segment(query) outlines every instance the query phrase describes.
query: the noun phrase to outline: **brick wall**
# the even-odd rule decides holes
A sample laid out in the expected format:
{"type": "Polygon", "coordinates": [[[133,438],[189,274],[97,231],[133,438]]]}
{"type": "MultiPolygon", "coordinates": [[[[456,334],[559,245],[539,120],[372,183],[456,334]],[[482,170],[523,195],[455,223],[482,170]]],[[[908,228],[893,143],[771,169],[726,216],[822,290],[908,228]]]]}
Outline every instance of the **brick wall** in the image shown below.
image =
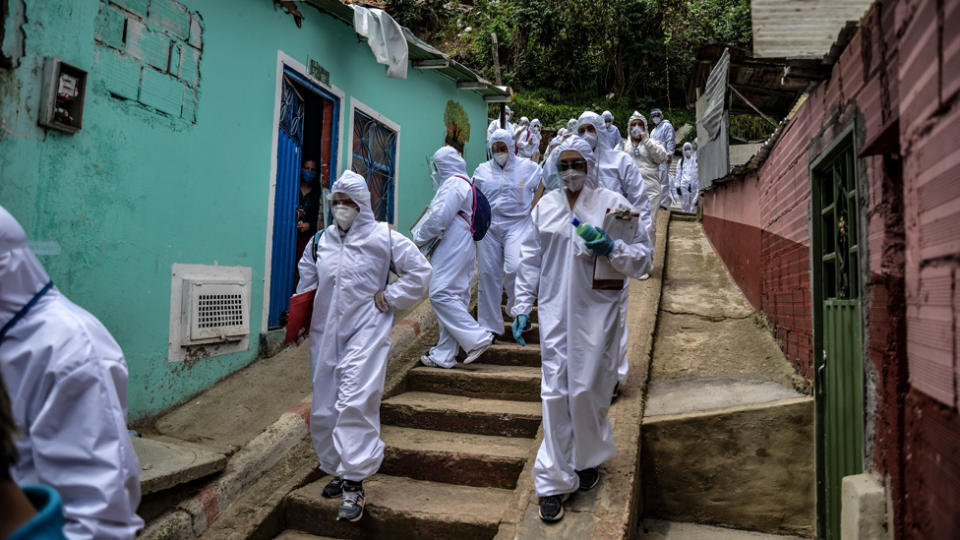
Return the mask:
{"type": "MultiPolygon", "coordinates": [[[[960,416],[956,413],[960,400],[960,331],[960,144],[960,31],[960,2],[953,0],[880,0],[865,14],[859,30],[836,63],[829,78],[813,89],[757,173],[761,264],[759,277],[744,272],[730,262],[751,254],[740,249],[718,249],[738,283],[758,280],[762,306],[786,355],[803,375],[812,379],[813,354],[809,224],[810,192],[809,163],[845,123],[856,121],[858,151],[892,133],[893,146],[859,159],[861,238],[866,254],[861,273],[863,280],[867,467],[884,478],[893,506],[896,538],[960,538],[960,416]]],[[[704,228],[716,247],[730,210],[723,200],[735,191],[725,187],[704,194],[704,228]]]]}

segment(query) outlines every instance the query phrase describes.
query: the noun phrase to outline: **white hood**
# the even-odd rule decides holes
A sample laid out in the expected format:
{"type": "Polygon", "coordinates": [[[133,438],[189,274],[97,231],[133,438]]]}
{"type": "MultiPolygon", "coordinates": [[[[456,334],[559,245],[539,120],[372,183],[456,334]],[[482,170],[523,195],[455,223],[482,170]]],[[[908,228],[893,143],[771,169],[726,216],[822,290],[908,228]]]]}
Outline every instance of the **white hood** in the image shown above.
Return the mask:
{"type": "Polygon", "coordinates": [[[25,232],[13,216],[0,205],[0,328],[4,325],[46,285],[50,280],[42,265],[27,245],[25,232]]]}

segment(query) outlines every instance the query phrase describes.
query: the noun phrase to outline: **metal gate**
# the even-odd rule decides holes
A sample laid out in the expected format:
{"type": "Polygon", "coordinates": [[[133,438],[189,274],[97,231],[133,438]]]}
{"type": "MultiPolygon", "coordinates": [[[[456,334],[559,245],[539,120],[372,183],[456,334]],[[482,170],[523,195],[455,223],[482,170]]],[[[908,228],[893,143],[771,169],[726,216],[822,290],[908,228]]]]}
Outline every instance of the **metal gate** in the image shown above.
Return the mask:
{"type": "Polygon", "coordinates": [[[861,473],[863,469],[863,395],[859,285],[859,270],[857,188],[852,142],[849,137],[813,169],[814,229],[813,256],[814,264],[814,303],[816,376],[818,420],[818,518],[821,534],[829,539],[840,539],[841,482],[843,477],[861,473]]]}
{"type": "Polygon", "coordinates": [[[277,170],[274,207],[272,258],[271,269],[270,301],[268,315],[268,326],[272,328],[282,324],[281,316],[289,304],[289,298],[295,289],[296,243],[296,213],[302,153],[304,104],[294,87],[285,77],[282,83],[281,109],[278,136],[277,170]]]}

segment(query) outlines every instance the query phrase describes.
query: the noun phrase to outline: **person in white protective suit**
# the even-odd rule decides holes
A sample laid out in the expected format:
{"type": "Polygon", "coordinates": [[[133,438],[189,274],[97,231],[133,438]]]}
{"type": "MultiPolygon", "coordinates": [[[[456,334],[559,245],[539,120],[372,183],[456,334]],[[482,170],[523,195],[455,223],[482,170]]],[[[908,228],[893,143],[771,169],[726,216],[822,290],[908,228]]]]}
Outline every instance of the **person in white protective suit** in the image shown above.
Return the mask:
{"type": "Polygon", "coordinates": [[[647,133],[646,120],[641,113],[634,111],[629,120],[629,136],[623,146],[623,152],[630,156],[640,172],[650,203],[651,221],[649,231],[650,238],[655,240],[656,226],[656,215],[659,209],[662,194],[659,176],[659,165],[667,160],[667,153],[662,145],[647,133]]]}
{"type": "Polygon", "coordinates": [[[310,354],[312,385],[312,403],[309,428],[321,470],[335,476],[322,491],[329,499],[343,495],[337,519],[357,522],[362,516],[364,501],[363,481],[379,469],[384,456],[384,444],[380,439],[380,407],[395,309],[407,309],[424,295],[430,276],[430,265],[413,243],[384,224],[375,222],[366,179],[348,170],[332,186],[330,202],[335,223],[318,233],[308,242],[298,266],[300,276],[297,293],[316,288],[310,332],[310,354]],[[387,285],[391,269],[400,277],[387,285]]]}
{"type": "Polygon", "coordinates": [[[656,108],[651,111],[651,120],[655,126],[649,135],[655,140],[661,143],[667,153],[667,159],[659,165],[659,175],[661,186],[661,191],[669,196],[661,196],[661,207],[668,208],[673,204],[673,196],[669,187],[669,169],[675,150],[676,144],[674,128],[669,120],[665,119],[661,110],[656,108]]]}
{"type": "Polygon", "coordinates": [[[535,300],[539,301],[539,315],[542,373],[541,395],[544,436],[533,470],[536,491],[540,499],[540,517],[545,521],[557,521],[563,517],[563,500],[573,492],[591,490],[599,481],[598,466],[616,453],[611,426],[607,417],[621,356],[620,342],[625,326],[621,313],[621,291],[592,289],[595,257],[607,257],[614,267],[626,276],[636,277],[649,271],[653,257],[653,248],[645,227],[639,225],[632,240],[613,240],[603,231],[599,239],[586,243],[580,239],[572,222],[574,218],[597,227],[602,225],[607,210],[632,209],[629,201],[621,195],[598,185],[598,159],[584,138],[573,136],[562,142],[545,168],[545,181],[551,186],[532,212],[533,225],[523,242],[516,286],[516,300],[511,313],[515,318],[512,327],[515,339],[523,346],[522,331],[529,326],[529,316],[535,300]]]}
{"type": "Polygon", "coordinates": [[[15,442],[20,458],[10,473],[17,484],[42,484],[54,488],[63,499],[64,533],[69,539],[130,539],[145,523],[136,513],[140,501],[139,464],[126,428],[126,395],[128,374],[123,352],[105,327],[95,317],[66,298],[53,283],[27,244],[25,232],[11,214],[0,206],[0,370],[11,400],[13,417],[21,432],[15,442]]]}
{"type": "MultiPolygon", "coordinates": [[[[468,364],[479,358],[493,341],[495,335],[481,325],[469,314],[470,286],[476,267],[476,250],[471,230],[474,207],[473,181],[466,175],[466,165],[460,154],[452,147],[443,146],[432,157],[434,171],[431,177],[439,188],[429,206],[428,214],[412,233],[413,241],[418,245],[423,245],[436,238],[440,238],[432,257],[433,272],[429,287],[429,298],[438,321],[439,341],[420,362],[427,367],[451,368],[456,365],[456,356],[460,348],[468,353],[463,363],[468,364]]],[[[507,130],[496,130],[497,134],[504,132],[512,144],[507,130]]]]}
{"type": "Polygon", "coordinates": [[[618,148],[622,141],[621,134],[618,128],[613,124],[614,116],[609,110],[602,112],[601,117],[604,123],[604,125],[601,134],[607,141],[610,147],[615,149],[618,148]]]}
{"type": "Polygon", "coordinates": [[[480,164],[475,171],[473,179],[489,201],[491,208],[491,224],[485,236],[478,244],[478,321],[481,326],[495,334],[502,334],[504,325],[501,303],[503,291],[507,293],[507,310],[511,309],[514,298],[514,284],[520,253],[520,245],[532,224],[530,216],[535,193],[540,184],[541,168],[531,161],[517,156],[509,151],[510,134],[503,130],[498,130],[492,136],[490,148],[493,159],[480,164]]]}
{"type": "Polygon", "coordinates": [[[530,122],[529,128],[522,132],[516,143],[517,155],[523,158],[534,160],[535,154],[539,155],[539,150],[541,139],[541,123],[537,118],[530,122]]]}
{"type": "Polygon", "coordinates": [[[699,184],[697,156],[692,143],[684,143],[682,150],[683,154],[678,164],[676,178],[674,184],[678,194],[678,198],[681,206],[681,210],[686,213],[695,213],[699,190],[699,184]]]}
{"type": "MultiPolygon", "coordinates": [[[[504,129],[511,133],[514,133],[514,125],[509,122],[514,111],[509,106],[505,106],[505,110],[504,117],[505,125],[504,129]]],[[[494,131],[500,128],[500,119],[498,116],[489,123],[487,131],[487,137],[488,143],[494,131]]]]}
{"type": "MultiPolygon", "coordinates": [[[[602,128],[602,119],[593,111],[586,111],[579,117],[577,126],[578,134],[588,142],[597,155],[600,185],[624,196],[639,213],[642,226],[649,232],[652,226],[650,202],[639,170],[631,158],[622,152],[597,143],[597,135],[602,128]]],[[[628,344],[628,337],[625,331],[622,337],[622,357],[619,369],[618,390],[626,384],[629,368],[629,363],[626,355],[628,344]]],[[[623,287],[621,304],[624,323],[627,315],[627,298],[629,294],[627,287],[623,287]]],[[[647,279],[649,275],[643,274],[639,279],[647,279]]]]}

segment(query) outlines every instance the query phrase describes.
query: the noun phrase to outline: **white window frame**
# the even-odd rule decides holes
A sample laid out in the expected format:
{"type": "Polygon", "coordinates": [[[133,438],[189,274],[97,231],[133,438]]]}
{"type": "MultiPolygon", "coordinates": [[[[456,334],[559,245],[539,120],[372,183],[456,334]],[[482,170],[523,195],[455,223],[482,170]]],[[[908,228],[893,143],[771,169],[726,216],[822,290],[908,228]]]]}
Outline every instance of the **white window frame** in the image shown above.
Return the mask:
{"type": "MultiPolygon", "coordinates": [[[[342,90],[334,85],[326,84],[311,76],[307,67],[281,50],[278,50],[275,77],[275,96],[274,101],[275,107],[272,120],[271,135],[270,173],[267,180],[268,192],[267,220],[265,248],[264,289],[261,324],[261,333],[268,331],[268,321],[271,290],[270,286],[272,270],[272,244],[277,166],[278,137],[281,108],[283,72],[285,67],[296,71],[302,76],[314,84],[337,97],[340,101],[338,124],[342,130],[344,123],[344,114],[346,107],[346,95],[342,90]]],[[[338,137],[337,154],[336,164],[329,164],[336,169],[336,178],[342,173],[343,137],[341,132],[338,137]]]]}
{"type": "Polygon", "coordinates": [[[389,224],[392,229],[396,230],[400,218],[399,211],[400,176],[401,136],[401,128],[399,124],[391,120],[371,107],[351,96],[350,101],[348,125],[349,133],[349,143],[347,155],[347,165],[346,170],[352,170],[354,133],[354,127],[355,111],[359,111],[396,132],[396,147],[394,179],[395,184],[394,191],[393,211],[394,223],[389,224]]]}

